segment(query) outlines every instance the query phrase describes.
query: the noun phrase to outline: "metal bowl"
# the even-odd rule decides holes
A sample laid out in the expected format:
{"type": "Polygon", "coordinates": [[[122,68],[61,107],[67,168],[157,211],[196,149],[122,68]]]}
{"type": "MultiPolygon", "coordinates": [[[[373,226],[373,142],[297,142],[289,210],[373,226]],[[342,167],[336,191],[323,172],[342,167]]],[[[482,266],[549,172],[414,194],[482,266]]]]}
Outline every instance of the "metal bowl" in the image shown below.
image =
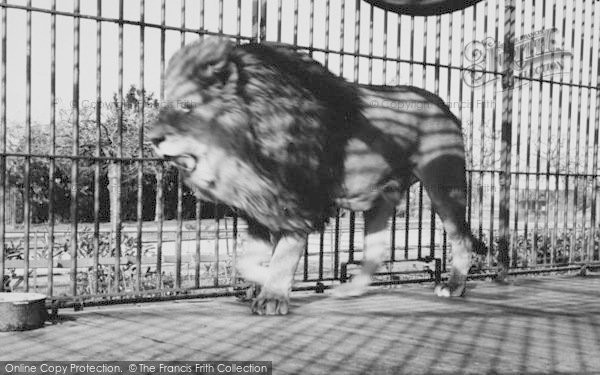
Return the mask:
{"type": "Polygon", "coordinates": [[[17,331],[34,329],[41,327],[48,318],[48,314],[45,303],[46,296],[38,293],[0,293],[0,331],[17,331]]]}

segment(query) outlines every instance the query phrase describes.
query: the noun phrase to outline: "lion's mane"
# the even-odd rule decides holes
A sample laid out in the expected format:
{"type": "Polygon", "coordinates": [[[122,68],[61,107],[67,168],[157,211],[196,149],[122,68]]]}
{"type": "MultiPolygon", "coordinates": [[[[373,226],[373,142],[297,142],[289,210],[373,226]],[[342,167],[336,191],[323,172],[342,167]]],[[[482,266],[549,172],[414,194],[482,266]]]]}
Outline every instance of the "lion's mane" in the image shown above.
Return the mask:
{"type": "MultiPolygon", "coordinates": [[[[210,119],[204,124],[182,124],[178,125],[200,127],[195,133],[202,132],[230,152],[251,165],[257,174],[268,181],[277,197],[267,198],[270,202],[261,202],[261,209],[271,210],[274,217],[288,217],[277,228],[267,225],[271,231],[309,232],[322,227],[334,206],[334,198],[341,184],[346,143],[353,133],[362,109],[362,102],[357,88],[305,55],[291,49],[269,44],[250,44],[237,45],[227,39],[210,38],[187,46],[175,54],[170,63],[166,81],[171,85],[169,90],[185,90],[185,80],[192,80],[200,94],[196,110],[210,119]]],[[[261,221],[255,212],[246,212],[247,215],[261,221]]]]}

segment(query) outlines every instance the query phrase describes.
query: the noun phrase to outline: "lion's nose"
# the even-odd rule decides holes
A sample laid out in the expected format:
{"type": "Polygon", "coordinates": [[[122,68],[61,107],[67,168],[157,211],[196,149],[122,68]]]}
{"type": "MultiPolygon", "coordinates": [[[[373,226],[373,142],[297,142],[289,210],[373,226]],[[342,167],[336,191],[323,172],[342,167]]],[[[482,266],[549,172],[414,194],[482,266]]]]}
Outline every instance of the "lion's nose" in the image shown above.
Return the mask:
{"type": "Polygon", "coordinates": [[[158,135],[151,138],[151,141],[154,146],[158,146],[159,144],[165,140],[165,136],[161,135],[158,135]]]}

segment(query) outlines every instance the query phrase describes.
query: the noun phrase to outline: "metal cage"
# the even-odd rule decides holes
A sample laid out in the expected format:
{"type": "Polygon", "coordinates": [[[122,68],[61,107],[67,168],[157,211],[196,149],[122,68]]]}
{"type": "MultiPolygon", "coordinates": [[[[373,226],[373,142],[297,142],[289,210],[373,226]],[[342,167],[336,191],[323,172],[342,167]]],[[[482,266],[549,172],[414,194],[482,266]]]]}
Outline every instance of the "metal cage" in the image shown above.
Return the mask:
{"type": "MultiPolygon", "coordinates": [[[[476,259],[472,270],[475,275],[492,276],[496,267],[522,273],[569,269],[600,263],[597,226],[598,140],[600,121],[600,3],[596,1],[485,0],[463,10],[427,17],[399,15],[358,0],[250,0],[179,0],[138,0],[52,2],[2,0],[0,81],[0,289],[43,292],[59,306],[244,293],[234,267],[238,255],[244,251],[245,224],[230,209],[196,202],[175,172],[152,155],[143,131],[163,97],[164,62],[179,46],[206,35],[224,35],[239,41],[278,41],[302,49],[337,74],[357,83],[419,86],[439,95],[462,121],[468,160],[468,220],[474,232],[490,246],[488,256],[476,259]]],[[[444,231],[420,185],[414,185],[391,222],[389,258],[378,277],[379,284],[437,280],[445,269],[450,250],[444,231]]],[[[298,288],[321,289],[334,282],[345,280],[361,256],[363,222],[361,213],[340,212],[322,232],[311,235],[297,274],[298,288]]]]}

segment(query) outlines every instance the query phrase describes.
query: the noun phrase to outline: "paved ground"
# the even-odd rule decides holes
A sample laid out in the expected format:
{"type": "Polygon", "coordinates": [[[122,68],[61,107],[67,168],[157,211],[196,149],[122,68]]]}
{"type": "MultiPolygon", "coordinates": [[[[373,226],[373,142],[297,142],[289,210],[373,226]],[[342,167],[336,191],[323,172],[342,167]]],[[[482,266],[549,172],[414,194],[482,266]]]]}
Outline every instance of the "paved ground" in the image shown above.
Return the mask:
{"type": "Polygon", "coordinates": [[[472,288],[465,299],[441,300],[433,297],[430,285],[376,288],[364,298],[342,301],[311,293],[293,294],[293,313],[284,317],[268,317],[250,316],[248,306],[231,298],[90,308],[80,312],[63,310],[61,322],[35,331],[0,334],[1,359],[54,360],[273,360],[274,374],[386,374],[421,373],[538,373],[575,372],[600,373],[600,277],[556,277],[518,278],[505,287],[487,282],[472,282],[472,288]]]}

